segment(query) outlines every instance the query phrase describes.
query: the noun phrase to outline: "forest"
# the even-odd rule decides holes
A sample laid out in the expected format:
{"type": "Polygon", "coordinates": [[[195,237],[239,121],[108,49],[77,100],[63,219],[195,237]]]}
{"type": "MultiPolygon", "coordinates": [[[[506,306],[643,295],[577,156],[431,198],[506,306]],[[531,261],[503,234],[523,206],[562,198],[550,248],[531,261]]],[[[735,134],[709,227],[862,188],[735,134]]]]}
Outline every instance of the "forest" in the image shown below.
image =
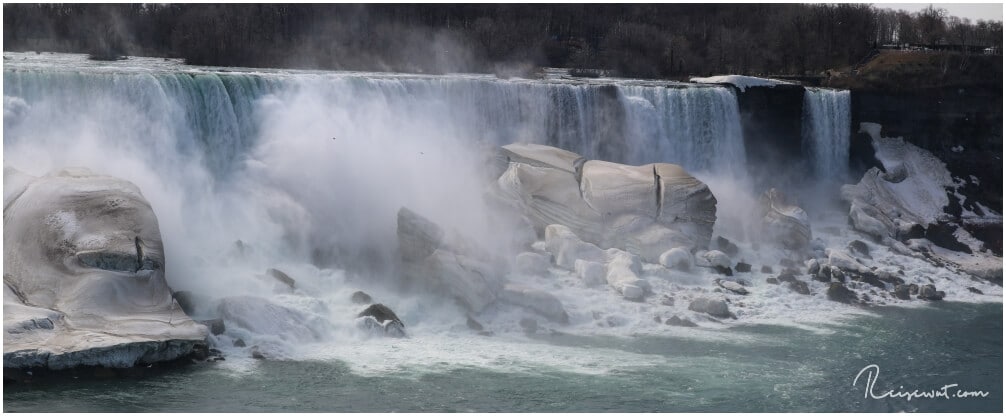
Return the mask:
{"type": "Polygon", "coordinates": [[[760,75],[785,74],[805,75],[857,65],[879,47],[895,44],[927,48],[957,48],[964,54],[990,47],[1002,49],[1002,22],[960,19],[935,6],[916,13],[883,9],[867,4],[322,4],[3,4],[4,50],[90,53],[95,59],[113,59],[128,55],[182,58],[188,63],[202,65],[412,72],[419,73],[526,71],[538,67],[563,67],[586,71],[604,71],[613,75],[648,78],[674,78],[721,73],[760,75]]]}

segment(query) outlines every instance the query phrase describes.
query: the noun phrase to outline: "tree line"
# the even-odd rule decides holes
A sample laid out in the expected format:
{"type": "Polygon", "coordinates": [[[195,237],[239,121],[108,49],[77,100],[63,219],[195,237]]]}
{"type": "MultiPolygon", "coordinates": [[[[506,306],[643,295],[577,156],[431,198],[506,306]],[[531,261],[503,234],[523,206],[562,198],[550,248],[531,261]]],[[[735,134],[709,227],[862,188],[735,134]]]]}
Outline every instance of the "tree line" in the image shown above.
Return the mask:
{"type": "Polygon", "coordinates": [[[664,78],[730,73],[759,75],[778,74],[810,74],[857,64],[879,45],[902,43],[927,45],[954,44],[1002,48],[1002,22],[960,19],[932,6],[917,13],[880,9],[868,4],[341,4],[4,4],[4,49],[88,53],[99,58],[132,55],[184,58],[187,63],[203,65],[306,68],[434,73],[451,72],[499,72],[501,68],[558,67],[607,70],[622,76],[664,78]]]}

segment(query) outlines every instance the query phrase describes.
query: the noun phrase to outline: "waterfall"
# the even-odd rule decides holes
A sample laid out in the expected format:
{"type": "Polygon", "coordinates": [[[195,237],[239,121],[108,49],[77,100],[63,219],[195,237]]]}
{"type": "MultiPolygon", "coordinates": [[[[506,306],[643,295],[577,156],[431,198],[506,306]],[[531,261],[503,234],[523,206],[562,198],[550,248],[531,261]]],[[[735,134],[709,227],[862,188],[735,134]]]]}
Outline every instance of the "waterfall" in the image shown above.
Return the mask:
{"type": "MultiPolygon", "coordinates": [[[[81,119],[100,126],[99,133],[119,135],[121,146],[148,146],[156,158],[172,156],[201,160],[218,177],[226,177],[256,144],[265,108],[284,106],[307,91],[315,96],[317,105],[353,120],[375,120],[383,126],[401,126],[401,140],[407,140],[410,132],[402,118],[438,121],[435,126],[444,136],[463,137],[470,142],[496,146],[516,142],[548,144],[576,152],[590,158],[637,164],[656,162],[678,163],[691,170],[727,172],[739,177],[746,165],[736,98],[731,89],[717,86],[691,86],[639,85],[616,81],[610,84],[521,80],[501,80],[484,76],[456,76],[430,77],[378,74],[307,73],[261,73],[130,71],[59,70],[30,68],[4,70],[5,97],[52,109],[79,108],[80,113],[31,113],[32,117],[54,120],[81,119]]],[[[5,134],[11,138],[33,133],[17,129],[18,122],[5,118],[5,134]]],[[[339,130],[366,133],[362,126],[346,126],[339,130]]]]}
{"type": "Polygon", "coordinates": [[[813,172],[818,179],[833,181],[843,181],[847,173],[851,120],[851,107],[850,92],[829,89],[807,88],[804,95],[804,106],[802,123],[803,149],[808,161],[813,167],[813,172]]]}

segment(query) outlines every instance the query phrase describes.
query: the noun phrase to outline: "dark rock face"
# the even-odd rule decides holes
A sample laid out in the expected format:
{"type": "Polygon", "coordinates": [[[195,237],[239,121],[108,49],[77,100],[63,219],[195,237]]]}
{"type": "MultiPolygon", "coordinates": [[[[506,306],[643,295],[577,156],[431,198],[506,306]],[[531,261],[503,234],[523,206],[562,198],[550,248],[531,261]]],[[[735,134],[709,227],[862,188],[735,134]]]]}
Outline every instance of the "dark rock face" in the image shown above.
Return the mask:
{"type": "Polygon", "coordinates": [[[738,262],[735,268],[736,271],[742,273],[749,273],[751,270],[752,266],[749,264],[742,262],[738,262]]]}
{"type": "Polygon", "coordinates": [[[785,282],[789,283],[797,281],[797,280],[794,274],[784,272],[777,277],[778,282],[785,282]]]}
{"type": "Polygon", "coordinates": [[[665,324],[673,326],[690,327],[697,327],[697,324],[691,321],[686,318],[680,318],[676,315],[666,320],[665,324]]]}
{"type": "Polygon", "coordinates": [[[761,273],[764,273],[769,274],[774,273],[772,267],[765,265],[764,264],[761,268],[761,273]]]}
{"type": "Polygon", "coordinates": [[[733,272],[732,272],[731,268],[718,265],[715,265],[711,267],[718,273],[727,276],[733,276],[733,272]]]}
{"type": "Polygon", "coordinates": [[[771,284],[777,285],[780,284],[779,280],[776,278],[770,277],[766,279],[766,283],[771,284]]]}
{"type": "MultiPolygon", "coordinates": [[[[966,178],[974,174],[982,184],[970,198],[1002,213],[1002,157],[1003,143],[1002,88],[962,87],[944,87],[939,88],[914,88],[907,92],[867,91],[854,90],[851,94],[852,114],[852,126],[858,126],[860,122],[874,122],[883,125],[882,137],[902,137],[907,141],[931,152],[943,162],[954,176],[966,178]]],[[[850,159],[863,158],[853,146],[850,159]]],[[[855,178],[865,173],[865,169],[852,172],[855,178]]],[[[865,152],[872,156],[874,150],[864,147],[865,152]]]]}
{"type": "Polygon", "coordinates": [[[715,240],[715,244],[718,250],[721,251],[731,257],[737,256],[739,250],[738,246],[722,236],[718,236],[715,240]]]}
{"type": "Polygon", "coordinates": [[[809,295],[810,293],[809,288],[806,282],[800,281],[789,282],[788,288],[793,291],[800,294],[805,295],[809,295]]]}
{"type": "Polygon", "coordinates": [[[859,240],[852,240],[848,245],[849,250],[852,254],[860,257],[864,257],[872,259],[869,248],[865,243],[859,240]]]}
{"type": "Polygon", "coordinates": [[[946,223],[929,224],[926,230],[926,238],[931,241],[937,246],[951,250],[965,253],[972,254],[972,250],[966,245],[957,240],[953,233],[957,230],[957,226],[946,223]]]}
{"type": "Polygon", "coordinates": [[[805,163],[802,153],[802,124],[804,88],[798,85],[778,85],[773,87],[748,87],[742,92],[738,91],[738,102],[747,159],[763,162],[749,166],[749,170],[755,181],[756,187],[763,189],[773,186],[785,189],[803,179],[792,173],[804,171],[791,168],[805,163]]]}
{"type": "Polygon", "coordinates": [[[983,291],[973,287],[967,287],[967,291],[968,290],[972,293],[978,294],[980,295],[984,294],[983,291]]]}
{"type": "Polygon", "coordinates": [[[842,283],[832,282],[827,291],[827,296],[829,300],[844,303],[852,303],[858,300],[856,294],[847,288],[842,283]]]}
{"type": "Polygon", "coordinates": [[[216,319],[196,321],[208,327],[212,335],[219,335],[224,333],[226,329],[223,319],[216,319]]]}
{"type": "Polygon", "coordinates": [[[874,273],[868,272],[867,273],[857,274],[853,280],[860,282],[866,283],[884,290],[886,286],[874,273]]]}
{"type": "Polygon", "coordinates": [[[918,224],[913,224],[904,230],[899,230],[897,237],[898,241],[904,242],[910,239],[918,239],[925,238],[925,229],[922,225],[918,224]]]}
{"type": "Polygon", "coordinates": [[[246,344],[244,340],[242,339],[237,339],[233,342],[233,346],[236,347],[242,348],[246,346],[246,344]]]}
{"type": "Polygon", "coordinates": [[[910,300],[911,298],[910,287],[907,285],[897,285],[893,293],[894,297],[898,299],[905,300],[910,300]]]}
{"type": "Polygon", "coordinates": [[[935,286],[931,284],[923,285],[919,290],[918,298],[931,301],[935,301],[942,300],[945,296],[945,292],[936,290],[935,286]]]}
{"type": "Polygon", "coordinates": [[[379,322],[392,321],[404,327],[403,323],[391,309],[382,304],[372,304],[363,311],[358,314],[357,317],[371,316],[379,322]]]}
{"type": "Polygon", "coordinates": [[[362,291],[355,291],[351,296],[351,301],[355,304],[369,304],[373,303],[371,296],[366,293],[362,291]]]}

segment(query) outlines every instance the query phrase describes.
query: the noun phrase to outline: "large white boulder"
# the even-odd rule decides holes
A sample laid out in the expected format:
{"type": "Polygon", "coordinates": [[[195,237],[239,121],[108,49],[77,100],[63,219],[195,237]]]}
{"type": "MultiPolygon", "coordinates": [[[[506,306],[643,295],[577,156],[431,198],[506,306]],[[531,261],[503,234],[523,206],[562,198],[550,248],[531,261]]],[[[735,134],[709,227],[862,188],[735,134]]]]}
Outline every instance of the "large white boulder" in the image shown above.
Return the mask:
{"type": "Polygon", "coordinates": [[[579,259],[575,261],[574,269],[576,274],[586,286],[590,287],[599,285],[605,282],[605,268],[604,264],[598,262],[579,259]]]}
{"type": "MultiPolygon", "coordinates": [[[[515,203],[540,232],[550,225],[556,224],[564,226],[584,241],[605,248],[619,248],[639,255],[649,262],[656,263],[662,253],[673,247],[704,247],[708,245],[716,217],[716,200],[705,184],[689,175],[679,166],[661,163],[633,166],[594,160],[587,161],[574,153],[546,146],[523,144],[510,144],[500,150],[508,162],[508,167],[497,181],[499,194],[515,203]]],[[[568,260],[565,267],[570,268],[575,260],[568,260]]]]}
{"type": "Polygon", "coordinates": [[[95,174],[85,168],[65,169],[40,177],[33,177],[6,167],[4,173],[4,369],[23,369],[35,367],[63,369],[84,365],[121,368],[179,358],[206,342],[207,328],[190,319],[173,299],[164,274],[164,255],[157,220],[151,207],[136,186],[122,179],[95,174]]]}
{"type": "Polygon", "coordinates": [[[570,228],[563,225],[555,224],[551,224],[545,228],[545,241],[547,249],[554,257],[557,265],[570,270],[574,269],[576,260],[601,261],[605,260],[605,252],[595,245],[581,240],[570,228]]]}
{"type": "Polygon", "coordinates": [[[673,248],[661,254],[659,261],[660,264],[667,268],[688,271],[691,267],[693,263],[691,253],[682,248],[673,248]]]}
{"type": "Polygon", "coordinates": [[[606,280],[610,286],[623,295],[624,298],[631,300],[641,300],[646,292],[650,290],[649,284],[638,276],[642,270],[641,263],[638,257],[622,250],[610,249],[605,253],[608,260],[606,267],[606,280]]]}
{"type": "Polygon", "coordinates": [[[808,248],[812,236],[809,219],[805,211],[801,208],[789,202],[785,195],[779,190],[772,188],[765,192],[760,198],[759,203],[762,233],[762,238],[769,242],[794,251],[803,252],[808,248]]]}

